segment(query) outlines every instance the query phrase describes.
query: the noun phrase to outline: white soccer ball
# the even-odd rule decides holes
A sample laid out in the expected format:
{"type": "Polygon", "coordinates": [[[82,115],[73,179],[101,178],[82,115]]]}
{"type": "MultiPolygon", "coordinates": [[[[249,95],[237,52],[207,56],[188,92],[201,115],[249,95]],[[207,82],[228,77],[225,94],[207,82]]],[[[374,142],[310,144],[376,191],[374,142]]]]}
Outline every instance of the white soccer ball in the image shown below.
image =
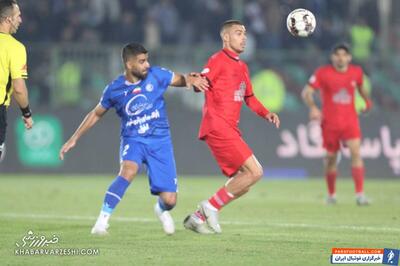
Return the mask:
{"type": "Polygon", "coordinates": [[[316,21],[315,17],[313,13],[306,9],[299,8],[294,10],[288,15],[287,20],[287,27],[290,33],[295,36],[302,37],[306,37],[313,33],[315,29],[316,25],[316,21]]]}

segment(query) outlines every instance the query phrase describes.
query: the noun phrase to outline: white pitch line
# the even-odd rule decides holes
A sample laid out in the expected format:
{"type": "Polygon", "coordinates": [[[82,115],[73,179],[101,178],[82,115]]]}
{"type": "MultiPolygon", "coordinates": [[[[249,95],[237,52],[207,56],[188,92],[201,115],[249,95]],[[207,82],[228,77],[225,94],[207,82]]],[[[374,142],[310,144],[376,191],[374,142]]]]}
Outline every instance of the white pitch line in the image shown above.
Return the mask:
{"type": "MultiPolygon", "coordinates": [[[[239,225],[250,226],[264,226],[284,228],[308,228],[321,229],[344,230],[361,231],[384,232],[400,232],[400,228],[388,227],[361,226],[355,225],[327,225],[317,224],[295,223],[281,223],[259,222],[228,221],[221,221],[221,224],[239,225]]],[[[60,215],[38,214],[31,214],[9,213],[0,213],[0,217],[5,218],[13,218],[34,219],[41,220],[39,219],[52,220],[73,220],[94,221],[98,218],[94,216],[68,216],[60,215]]],[[[111,218],[113,221],[128,222],[138,222],[145,223],[149,222],[154,223],[159,221],[154,219],[139,217],[120,217],[116,216],[111,218]]]]}

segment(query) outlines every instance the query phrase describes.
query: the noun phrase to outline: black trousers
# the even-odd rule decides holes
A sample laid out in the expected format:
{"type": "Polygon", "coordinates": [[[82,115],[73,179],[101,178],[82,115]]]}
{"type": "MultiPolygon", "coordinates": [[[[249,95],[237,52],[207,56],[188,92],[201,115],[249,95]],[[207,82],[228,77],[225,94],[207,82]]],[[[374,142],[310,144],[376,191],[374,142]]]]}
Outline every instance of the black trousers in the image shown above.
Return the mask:
{"type": "Polygon", "coordinates": [[[6,134],[7,120],[7,110],[6,106],[2,105],[0,105],[0,145],[2,145],[5,141],[6,134]]]}

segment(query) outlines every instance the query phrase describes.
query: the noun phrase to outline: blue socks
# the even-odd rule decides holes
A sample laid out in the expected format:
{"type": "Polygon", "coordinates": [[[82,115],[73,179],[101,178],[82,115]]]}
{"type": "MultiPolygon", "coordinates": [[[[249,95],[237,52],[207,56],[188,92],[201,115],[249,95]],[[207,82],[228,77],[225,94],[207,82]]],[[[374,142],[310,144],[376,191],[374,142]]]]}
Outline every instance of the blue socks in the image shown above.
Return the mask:
{"type": "Polygon", "coordinates": [[[111,214],[115,208],[118,203],[119,203],[123,196],[130,183],[130,182],[121,176],[117,176],[106,192],[102,209],[103,212],[111,214]]]}

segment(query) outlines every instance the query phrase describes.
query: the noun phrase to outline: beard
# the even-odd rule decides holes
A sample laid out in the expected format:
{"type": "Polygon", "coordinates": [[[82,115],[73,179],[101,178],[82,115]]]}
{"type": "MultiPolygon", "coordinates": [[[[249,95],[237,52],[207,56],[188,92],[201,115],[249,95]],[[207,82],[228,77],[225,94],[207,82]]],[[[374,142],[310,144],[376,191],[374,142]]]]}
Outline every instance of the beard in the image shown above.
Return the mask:
{"type": "Polygon", "coordinates": [[[138,78],[143,80],[144,79],[147,77],[148,71],[145,73],[134,70],[133,69],[130,73],[132,74],[130,75],[136,76],[138,78]]]}

